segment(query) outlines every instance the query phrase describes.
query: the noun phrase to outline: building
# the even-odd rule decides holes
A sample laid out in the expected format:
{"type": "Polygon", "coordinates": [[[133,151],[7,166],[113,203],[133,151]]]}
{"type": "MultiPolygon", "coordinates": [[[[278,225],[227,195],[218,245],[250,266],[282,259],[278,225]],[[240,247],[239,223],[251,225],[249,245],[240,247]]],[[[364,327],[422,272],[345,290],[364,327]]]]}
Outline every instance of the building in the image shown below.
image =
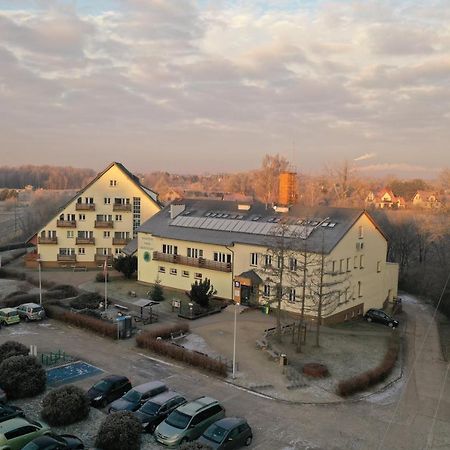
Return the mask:
{"type": "MultiPolygon", "coordinates": [[[[219,297],[243,303],[267,303],[277,288],[268,278],[265,269],[273,264],[279,264],[270,254],[270,247],[279,227],[287,227],[289,231],[284,238],[292,244],[305,248],[309,256],[316,258],[324,254],[324,263],[327,268],[325,279],[346,279],[335,293],[335,308],[326,315],[324,322],[328,323],[346,320],[356,317],[371,307],[382,307],[386,300],[392,300],[397,294],[398,265],[386,262],[387,248],[387,239],[371,216],[364,210],[322,207],[307,209],[296,206],[289,208],[267,208],[261,203],[245,204],[237,202],[210,200],[184,199],[167,206],[138,229],[138,238],[124,251],[138,251],[138,281],[151,284],[159,280],[163,286],[189,292],[192,283],[198,280],[210,279],[219,297]]],[[[283,300],[283,308],[298,314],[303,282],[288,282],[289,296],[283,300]]],[[[287,273],[296,271],[299,263],[295,256],[283,261],[287,273]]],[[[314,299],[310,291],[308,296],[312,312],[314,299]]],[[[308,278],[306,286],[311,286],[312,279],[308,278]]]]}
{"type": "Polygon", "coordinates": [[[137,228],[161,209],[157,194],[140,183],[138,178],[128,171],[121,163],[113,162],[69,201],[60,210],[30,241],[36,244],[38,251],[26,259],[27,265],[34,266],[39,259],[43,267],[101,267],[106,259],[109,264],[113,256],[120,255],[123,247],[135,236],[137,228]]]}
{"type": "Polygon", "coordinates": [[[417,191],[412,200],[413,207],[428,209],[432,209],[441,208],[442,204],[438,198],[435,192],[429,191],[422,191],[417,191]]]}
{"type": "Polygon", "coordinates": [[[285,206],[294,204],[297,199],[297,193],[296,172],[289,172],[281,172],[279,178],[279,194],[278,203],[285,206]]]}
{"type": "Polygon", "coordinates": [[[365,200],[365,202],[367,207],[371,207],[385,209],[403,209],[406,207],[406,203],[403,197],[395,195],[390,189],[385,188],[376,193],[370,191],[365,200]]]}

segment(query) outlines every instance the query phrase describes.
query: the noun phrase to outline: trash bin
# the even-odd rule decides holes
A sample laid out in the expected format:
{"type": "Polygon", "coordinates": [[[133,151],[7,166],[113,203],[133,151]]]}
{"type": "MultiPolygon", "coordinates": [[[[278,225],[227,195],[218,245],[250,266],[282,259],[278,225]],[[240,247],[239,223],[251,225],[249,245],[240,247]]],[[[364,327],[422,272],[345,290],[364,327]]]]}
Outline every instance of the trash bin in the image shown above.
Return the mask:
{"type": "Polygon", "coordinates": [[[285,354],[281,354],[279,360],[281,366],[286,366],[288,364],[287,355],[285,354]]]}
{"type": "Polygon", "coordinates": [[[270,312],[270,305],[266,305],[264,308],[264,312],[267,316],[270,312]]]}

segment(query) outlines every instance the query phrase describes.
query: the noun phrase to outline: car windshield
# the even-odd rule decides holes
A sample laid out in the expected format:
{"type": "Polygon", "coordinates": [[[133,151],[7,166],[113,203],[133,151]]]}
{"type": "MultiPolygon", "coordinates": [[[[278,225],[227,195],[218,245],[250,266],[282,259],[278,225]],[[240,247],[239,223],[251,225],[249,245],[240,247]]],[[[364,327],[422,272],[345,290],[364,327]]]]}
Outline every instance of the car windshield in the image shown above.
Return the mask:
{"type": "Polygon", "coordinates": [[[38,447],[40,446],[32,442],[29,442],[24,448],[24,450],[38,450],[42,447],[38,447]]]}
{"type": "Polygon", "coordinates": [[[227,430],[217,425],[214,424],[206,430],[203,435],[206,438],[216,443],[221,443],[223,440],[227,432],[227,430]]]}
{"type": "Polygon", "coordinates": [[[111,384],[112,383],[106,380],[101,380],[93,386],[94,389],[100,392],[105,392],[110,388],[111,384]]]}
{"type": "Polygon", "coordinates": [[[38,313],[42,311],[44,309],[40,306],[36,306],[36,307],[31,308],[31,312],[34,313],[38,313]]]}
{"type": "Polygon", "coordinates": [[[166,423],[173,427],[181,429],[185,429],[188,425],[191,418],[191,416],[185,414],[175,410],[170,414],[166,420],[166,423]]]}
{"type": "Polygon", "coordinates": [[[142,394],[134,390],[131,390],[127,392],[127,393],[123,398],[128,401],[134,403],[136,403],[140,401],[141,397],[142,394]]]}
{"type": "Polygon", "coordinates": [[[8,313],[7,316],[11,317],[19,315],[18,314],[18,312],[16,311],[12,311],[8,313]]]}
{"type": "Polygon", "coordinates": [[[142,408],[141,407],[141,411],[149,415],[155,415],[158,411],[160,407],[160,405],[156,403],[150,402],[146,402],[142,408]]]}

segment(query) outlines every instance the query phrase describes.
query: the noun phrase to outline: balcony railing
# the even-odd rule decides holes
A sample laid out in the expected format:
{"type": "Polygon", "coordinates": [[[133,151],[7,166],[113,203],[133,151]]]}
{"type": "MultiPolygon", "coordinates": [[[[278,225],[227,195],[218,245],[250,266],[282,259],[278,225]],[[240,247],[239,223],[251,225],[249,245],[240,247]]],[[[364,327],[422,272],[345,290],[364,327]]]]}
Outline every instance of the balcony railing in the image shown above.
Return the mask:
{"type": "Polygon", "coordinates": [[[95,238],[93,237],[77,237],[76,240],[76,244],[79,245],[95,245],[95,238]]]}
{"type": "Polygon", "coordinates": [[[71,262],[76,261],[76,256],[75,254],[69,255],[62,254],[58,254],[57,257],[57,261],[66,262],[71,262]]]}
{"type": "Polygon", "coordinates": [[[99,254],[95,254],[95,261],[98,262],[104,262],[106,259],[109,263],[112,259],[112,254],[107,255],[99,254]]]}
{"type": "Polygon", "coordinates": [[[95,211],[95,204],[77,203],[76,204],[76,210],[79,211],[95,211]]]}
{"type": "Polygon", "coordinates": [[[113,211],[123,211],[121,212],[131,211],[131,204],[113,204],[113,211]]]}
{"type": "Polygon", "coordinates": [[[56,236],[52,237],[38,237],[38,244],[57,244],[58,242],[58,240],[56,236]]]}
{"type": "Polygon", "coordinates": [[[113,237],[113,242],[112,240],[113,245],[127,245],[130,241],[132,239],[128,238],[113,237]]]}
{"type": "Polygon", "coordinates": [[[76,228],[76,220],[57,220],[57,227],[70,228],[76,228]]]}
{"type": "Polygon", "coordinates": [[[113,228],[113,221],[97,220],[95,222],[95,228],[113,228]]]}
{"type": "Polygon", "coordinates": [[[153,259],[158,261],[162,261],[194,267],[225,272],[231,272],[232,268],[231,263],[227,263],[219,262],[203,258],[195,258],[177,255],[166,254],[161,252],[153,252],[153,259]]]}

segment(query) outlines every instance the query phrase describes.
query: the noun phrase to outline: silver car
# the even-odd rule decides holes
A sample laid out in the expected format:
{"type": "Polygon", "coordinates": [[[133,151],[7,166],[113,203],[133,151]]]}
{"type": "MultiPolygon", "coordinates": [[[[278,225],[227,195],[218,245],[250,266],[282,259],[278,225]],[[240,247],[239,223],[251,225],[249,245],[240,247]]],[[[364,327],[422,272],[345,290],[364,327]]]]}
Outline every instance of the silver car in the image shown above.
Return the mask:
{"type": "Polygon", "coordinates": [[[40,305],[35,303],[26,303],[18,306],[16,309],[21,319],[23,319],[26,321],[33,321],[42,320],[46,317],[44,308],[40,305]]]}

